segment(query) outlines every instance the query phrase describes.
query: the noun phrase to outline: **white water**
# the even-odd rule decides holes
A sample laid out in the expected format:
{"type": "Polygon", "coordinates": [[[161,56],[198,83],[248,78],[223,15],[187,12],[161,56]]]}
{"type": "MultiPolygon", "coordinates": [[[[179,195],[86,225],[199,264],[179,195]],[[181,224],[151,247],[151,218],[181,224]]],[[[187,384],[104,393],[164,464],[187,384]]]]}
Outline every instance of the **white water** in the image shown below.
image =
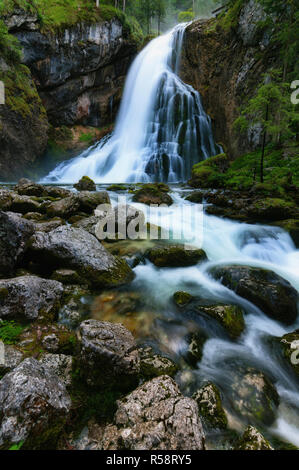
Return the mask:
{"type": "Polygon", "coordinates": [[[61,163],[42,182],[74,183],[86,174],[98,183],[166,181],[173,182],[186,180],[190,175],[192,165],[219,152],[219,147],[214,144],[210,119],[203,110],[199,93],[185,83],[177,76],[184,32],[186,25],[180,24],[167,34],[158,37],[149,43],[136,58],[132,65],[127,78],[123,97],[114,133],[110,139],[102,141],[94,148],[69,161],[61,163]]]}
{"type": "MultiPolygon", "coordinates": [[[[205,214],[203,220],[203,234],[195,233],[192,242],[194,246],[202,247],[208,255],[209,261],[201,265],[188,268],[168,269],[158,269],[149,262],[136,268],[135,287],[147,291],[151,302],[158,311],[164,311],[167,326],[171,331],[171,322],[181,322],[181,330],[175,327],[167,345],[169,354],[180,355],[187,345],[184,339],[186,332],[186,326],[183,319],[178,318],[171,303],[172,294],[179,290],[184,290],[210,301],[237,304],[245,311],[246,330],[236,343],[213,332],[205,345],[202,359],[193,375],[199,384],[204,380],[211,380],[219,385],[225,395],[229,413],[233,407],[230,395],[230,387],[236,372],[236,361],[240,364],[249,365],[267,374],[279,393],[281,402],[277,412],[277,419],[268,430],[269,434],[298,446],[299,418],[299,396],[298,379],[287,369],[283,359],[279,360],[273,353],[267,339],[281,336],[298,328],[299,322],[288,327],[266,316],[255,306],[211,278],[207,272],[211,266],[226,264],[237,264],[255,266],[272,270],[286,279],[299,291],[299,253],[289,235],[280,228],[268,226],[243,224],[205,214]]],[[[178,226],[184,226],[184,233],[189,243],[199,205],[190,203],[183,199],[181,191],[172,194],[175,204],[169,207],[151,209],[141,204],[129,202],[148,214],[148,220],[172,231],[176,231],[178,226]],[[189,204],[191,210],[183,210],[189,204]]],[[[236,428],[240,430],[240,420],[236,428]]]]}

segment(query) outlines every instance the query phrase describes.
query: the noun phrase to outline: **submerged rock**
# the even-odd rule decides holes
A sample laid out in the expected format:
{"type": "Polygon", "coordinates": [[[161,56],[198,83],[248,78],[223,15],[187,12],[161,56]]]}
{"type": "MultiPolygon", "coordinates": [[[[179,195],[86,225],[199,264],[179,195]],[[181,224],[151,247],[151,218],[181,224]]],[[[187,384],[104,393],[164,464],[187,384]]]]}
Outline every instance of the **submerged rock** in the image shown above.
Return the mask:
{"type": "Polygon", "coordinates": [[[101,244],[96,238],[88,233],[84,230],[64,226],[48,233],[36,232],[32,238],[28,255],[29,259],[52,270],[64,268],[75,270],[81,278],[85,279],[87,283],[94,287],[108,287],[117,286],[129,282],[133,279],[133,273],[131,269],[124,260],[112,256],[101,244]]]}
{"type": "Polygon", "coordinates": [[[89,386],[94,387],[111,388],[115,387],[122,390],[127,390],[137,385],[140,368],[140,361],[136,343],[132,335],[123,325],[99,321],[91,319],[82,322],[79,329],[81,346],[79,358],[79,363],[80,373],[89,386]]]}
{"type": "Polygon", "coordinates": [[[22,449],[51,449],[55,448],[56,441],[64,425],[71,406],[71,401],[64,385],[52,371],[34,359],[28,358],[12,371],[4,376],[0,383],[0,448],[7,449],[12,445],[23,442],[22,449]]]}
{"type": "Polygon", "coordinates": [[[198,412],[198,408],[195,401],[182,395],[176,383],[169,377],[165,375],[145,383],[123,399],[117,402],[118,407],[114,420],[114,424],[107,426],[103,438],[103,450],[110,450],[127,449],[134,450],[204,450],[204,435],[198,412]]]}
{"type": "Polygon", "coordinates": [[[0,212],[0,276],[3,275],[7,276],[13,274],[17,265],[21,260],[26,249],[30,238],[34,231],[34,225],[30,222],[23,219],[15,214],[0,212]]]}
{"type": "Polygon", "coordinates": [[[269,443],[260,432],[256,428],[252,426],[248,426],[238,444],[234,450],[242,450],[240,451],[249,450],[254,450],[252,451],[261,450],[274,450],[269,443]]]}
{"type": "Polygon", "coordinates": [[[235,291],[239,296],[243,297],[251,302],[261,309],[265,314],[274,319],[286,324],[290,324],[294,323],[297,317],[297,301],[298,297],[297,292],[291,285],[291,284],[280,276],[271,271],[265,269],[242,266],[221,266],[210,269],[211,274],[225,286],[235,291]]]}
{"type": "Polygon", "coordinates": [[[96,191],[96,186],[93,180],[87,176],[83,176],[78,183],[74,184],[74,188],[75,188],[79,191],[96,191]]]}
{"type": "Polygon", "coordinates": [[[185,267],[194,265],[202,261],[207,260],[206,254],[203,250],[199,249],[190,250],[186,249],[182,246],[171,246],[163,248],[153,248],[147,251],[145,255],[155,266],[160,267],[185,267]]]}
{"type": "Polygon", "coordinates": [[[193,395],[193,399],[198,403],[199,414],[202,418],[210,427],[218,429],[226,429],[228,423],[226,415],[222,405],[220,392],[216,386],[212,383],[208,383],[200,389],[193,395]]]}
{"type": "Polygon", "coordinates": [[[31,275],[26,275],[11,279],[0,280],[0,318],[5,319],[20,319],[20,321],[53,319],[58,312],[63,292],[63,288],[62,284],[56,281],[41,278],[31,275]]]}

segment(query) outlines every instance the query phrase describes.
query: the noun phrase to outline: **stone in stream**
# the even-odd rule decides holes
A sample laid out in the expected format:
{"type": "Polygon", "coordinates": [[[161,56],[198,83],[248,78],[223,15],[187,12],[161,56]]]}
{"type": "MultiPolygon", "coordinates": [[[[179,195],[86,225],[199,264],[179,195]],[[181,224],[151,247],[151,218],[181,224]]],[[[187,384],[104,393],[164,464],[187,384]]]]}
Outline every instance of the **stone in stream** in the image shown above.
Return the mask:
{"type": "Polygon", "coordinates": [[[297,292],[288,281],[275,273],[269,270],[244,266],[227,266],[213,267],[210,271],[214,278],[218,280],[227,287],[235,291],[239,296],[243,297],[254,304],[270,317],[285,324],[290,324],[294,323],[297,317],[297,303],[298,297],[297,292]]]}
{"type": "Polygon", "coordinates": [[[299,330],[295,331],[287,334],[280,338],[279,342],[282,347],[284,356],[297,375],[299,376],[299,330]]]}
{"type": "Polygon", "coordinates": [[[155,266],[160,267],[186,267],[191,266],[203,261],[208,260],[204,251],[200,249],[189,250],[184,248],[184,246],[176,245],[171,245],[164,248],[153,248],[147,251],[145,255],[155,266]]]}
{"type": "Polygon", "coordinates": [[[36,232],[31,239],[30,248],[27,254],[29,260],[34,261],[40,265],[52,270],[63,268],[70,269],[76,271],[80,277],[93,287],[111,287],[120,285],[129,282],[133,279],[133,273],[131,269],[125,261],[110,254],[94,236],[82,229],[78,229],[67,226],[62,226],[48,233],[36,232]]]}
{"type": "Polygon", "coordinates": [[[240,307],[233,305],[223,305],[201,306],[200,305],[195,308],[201,313],[203,313],[213,318],[218,321],[223,328],[228,332],[229,336],[233,339],[237,339],[243,332],[245,328],[245,323],[242,310],[240,307]]]}
{"type": "Polygon", "coordinates": [[[34,231],[34,224],[14,214],[0,211],[0,276],[2,275],[6,276],[13,275],[17,265],[21,260],[27,247],[30,238],[34,231]]]}
{"type": "Polygon", "coordinates": [[[279,404],[279,396],[274,386],[265,374],[252,368],[242,369],[238,370],[236,368],[236,374],[232,373],[232,382],[230,392],[230,397],[231,403],[236,412],[242,416],[246,420],[252,423],[252,422],[261,423],[265,425],[271,425],[276,419],[277,408],[279,404]]]}
{"type": "Polygon", "coordinates": [[[71,407],[71,400],[62,381],[49,368],[32,358],[28,358],[23,361],[11,372],[5,375],[0,382],[0,449],[8,449],[13,445],[22,443],[22,449],[54,449],[60,433],[65,423],[71,407]]]}
{"type": "Polygon", "coordinates": [[[192,301],[193,297],[192,295],[187,292],[183,291],[178,291],[173,294],[173,299],[175,303],[179,308],[183,308],[185,307],[192,301]]]}
{"type": "Polygon", "coordinates": [[[163,183],[151,183],[142,185],[140,189],[138,189],[134,192],[133,201],[142,203],[148,205],[157,204],[159,205],[164,204],[168,206],[172,205],[173,201],[172,197],[168,193],[169,187],[163,183]]]}
{"type": "Polygon", "coordinates": [[[116,450],[120,449],[139,450],[204,450],[204,434],[198,412],[198,408],[195,401],[182,395],[176,383],[169,376],[165,375],[153,379],[139,387],[117,403],[118,407],[114,419],[114,423],[106,427],[102,443],[104,450],[116,450]]]}
{"type": "Polygon", "coordinates": [[[81,192],[74,194],[69,195],[69,196],[49,204],[46,209],[48,217],[60,217],[64,219],[68,219],[73,216],[79,213],[79,212],[83,212],[87,214],[91,214],[99,205],[106,204],[110,204],[110,199],[108,193],[105,191],[92,192],[90,191],[81,191],[81,192]]]}
{"type": "Polygon", "coordinates": [[[226,415],[222,405],[220,392],[216,386],[212,383],[208,383],[201,388],[194,394],[192,398],[197,402],[200,416],[208,425],[214,429],[226,429],[228,423],[226,415]]]}
{"type": "Polygon", "coordinates": [[[78,183],[74,184],[74,188],[75,188],[79,191],[96,191],[96,186],[93,180],[87,176],[83,176],[79,181],[78,183]]]}
{"type": "Polygon", "coordinates": [[[31,275],[27,275],[9,279],[4,279],[0,280],[0,318],[9,320],[16,319],[23,321],[44,320],[53,320],[58,312],[64,289],[61,283],[53,280],[43,279],[39,277],[31,275]]]}
{"type": "Polygon", "coordinates": [[[268,440],[266,440],[264,436],[258,431],[258,429],[252,426],[248,426],[240,440],[234,450],[248,451],[253,450],[253,451],[266,450],[274,450],[270,444],[268,440]]]}
{"type": "Polygon", "coordinates": [[[81,348],[78,361],[81,375],[88,385],[95,388],[115,388],[123,390],[127,390],[137,385],[140,368],[140,361],[136,343],[132,335],[122,324],[116,323],[102,322],[91,319],[81,323],[79,330],[81,348]]]}
{"type": "Polygon", "coordinates": [[[140,370],[141,374],[144,378],[149,379],[155,377],[164,375],[173,376],[177,373],[178,367],[172,360],[168,358],[155,353],[150,346],[143,348],[139,348],[140,362],[140,370]]]}

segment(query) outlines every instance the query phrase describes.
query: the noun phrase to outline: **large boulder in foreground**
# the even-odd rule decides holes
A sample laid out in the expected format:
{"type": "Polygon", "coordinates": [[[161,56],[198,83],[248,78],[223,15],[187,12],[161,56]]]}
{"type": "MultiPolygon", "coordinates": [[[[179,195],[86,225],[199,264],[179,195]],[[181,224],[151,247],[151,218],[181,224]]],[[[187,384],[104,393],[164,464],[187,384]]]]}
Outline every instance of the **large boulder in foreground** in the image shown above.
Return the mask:
{"type": "Polygon", "coordinates": [[[198,408],[196,403],[193,399],[184,397],[181,393],[176,383],[169,377],[165,375],[145,383],[123,399],[117,402],[118,406],[113,425],[107,425],[103,439],[103,450],[110,450],[126,449],[133,450],[204,450],[204,435],[200,419],[198,415],[198,408]]]}
{"type": "Polygon", "coordinates": [[[54,449],[58,437],[65,422],[71,406],[71,401],[64,385],[52,371],[33,358],[28,358],[12,371],[4,376],[0,383],[0,449],[8,449],[11,445],[23,442],[22,449],[54,449]]]}
{"type": "Polygon", "coordinates": [[[16,277],[16,278],[0,280],[0,318],[5,319],[18,319],[22,321],[45,320],[52,320],[58,312],[60,306],[60,302],[64,291],[63,286],[60,282],[41,278],[31,275],[16,277]]]}
{"type": "Polygon", "coordinates": [[[85,213],[90,214],[100,205],[105,204],[110,204],[110,199],[108,193],[105,191],[92,192],[90,191],[81,191],[81,192],[74,194],[69,195],[69,196],[54,202],[53,202],[47,206],[47,213],[49,217],[61,217],[67,219],[81,212],[85,213]]]}
{"type": "Polygon", "coordinates": [[[218,280],[227,287],[235,291],[239,296],[243,297],[261,309],[265,314],[274,319],[283,323],[288,324],[294,323],[297,317],[297,302],[298,298],[297,291],[292,287],[290,283],[280,276],[269,270],[244,266],[223,266],[212,268],[210,271],[214,278],[218,280]]]}
{"type": "Polygon", "coordinates": [[[140,368],[140,361],[136,343],[132,335],[122,324],[105,322],[90,319],[82,322],[79,329],[79,333],[81,338],[81,348],[79,358],[79,365],[82,376],[89,386],[104,388],[111,388],[115,387],[123,390],[127,390],[137,385],[140,368]]]}
{"type": "Polygon", "coordinates": [[[97,288],[117,286],[133,280],[133,273],[131,269],[125,261],[110,254],[101,244],[96,238],[84,230],[67,226],[62,226],[48,233],[36,232],[31,239],[30,248],[28,254],[28,259],[33,260],[40,265],[43,265],[49,269],[54,270],[60,268],[66,268],[75,270],[81,278],[85,279],[89,285],[97,288]]]}
{"type": "Polygon", "coordinates": [[[0,212],[0,275],[8,276],[9,275],[13,275],[16,265],[21,259],[27,246],[29,240],[34,231],[34,224],[17,216],[16,214],[0,212]]]}

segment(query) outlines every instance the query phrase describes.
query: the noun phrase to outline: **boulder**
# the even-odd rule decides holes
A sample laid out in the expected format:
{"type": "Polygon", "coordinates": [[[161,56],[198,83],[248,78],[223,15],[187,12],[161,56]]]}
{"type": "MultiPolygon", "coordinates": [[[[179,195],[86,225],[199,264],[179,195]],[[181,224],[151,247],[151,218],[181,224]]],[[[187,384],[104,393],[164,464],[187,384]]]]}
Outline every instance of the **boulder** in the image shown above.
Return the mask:
{"type": "Polygon", "coordinates": [[[80,211],[90,214],[100,205],[109,205],[110,203],[110,198],[107,192],[105,191],[99,191],[95,192],[87,191],[82,191],[77,194],[76,195],[77,201],[78,199],[80,211]]]}
{"type": "Polygon", "coordinates": [[[203,353],[203,348],[207,338],[206,334],[200,330],[198,331],[189,333],[186,338],[186,341],[188,345],[188,349],[184,355],[184,358],[189,365],[196,368],[198,362],[201,361],[203,353]]]}
{"type": "Polygon", "coordinates": [[[201,388],[193,395],[193,399],[197,402],[200,416],[206,424],[214,429],[226,429],[228,423],[226,415],[222,405],[220,392],[216,386],[212,383],[208,383],[201,388]]]}
{"type": "Polygon", "coordinates": [[[54,202],[48,205],[47,210],[47,215],[50,217],[60,217],[64,219],[67,219],[75,214],[79,211],[79,207],[80,207],[79,201],[76,195],[70,195],[70,196],[54,202]]]}
{"type": "Polygon", "coordinates": [[[18,262],[20,262],[26,249],[29,240],[34,231],[34,225],[30,222],[23,219],[15,214],[0,212],[0,275],[13,275],[18,262]]]}
{"type": "Polygon", "coordinates": [[[77,228],[79,228],[85,230],[91,234],[92,235],[96,236],[96,226],[98,222],[99,222],[101,218],[96,216],[92,216],[88,217],[85,217],[77,221],[72,224],[72,227],[77,228]]]}
{"type": "Polygon", "coordinates": [[[186,306],[192,301],[193,297],[192,295],[187,292],[183,291],[178,291],[173,294],[173,299],[176,305],[180,308],[182,308],[186,306]]]}
{"type": "Polygon", "coordinates": [[[100,387],[109,389],[115,387],[122,390],[127,390],[137,385],[140,368],[140,361],[136,343],[131,333],[122,325],[118,323],[101,322],[96,320],[91,319],[81,323],[79,330],[81,348],[79,358],[79,367],[81,376],[89,386],[97,388],[100,387]]]}
{"type": "Polygon", "coordinates": [[[7,449],[13,445],[23,443],[22,448],[31,450],[40,449],[54,449],[58,437],[64,425],[71,406],[71,401],[63,383],[59,379],[50,369],[32,358],[28,358],[12,371],[4,376],[0,383],[0,448],[7,449]]]}
{"type": "Polygon", "coordinates": [[[299,376],[299,330],[286,334],[281,339],[280,337],[279,342],[282,347],[283,352],[284,356],[297,375],[299,376]]]}
{"type": "Polygon", "coordinates": [[[10,211],[18,213],[25,214],[29,212],[40,212],[42,211],[42,207],[41,203],[29,196],[14,194],[13,197],[10,207],[10,211]]]}
{"type": "Polygon", "coordinates": [[[177,373],[178,367],[172,360],[168,358],[155,353],[149,346],[145,348],[139,348],[140,362],[140,368],[141,374],[144,378],[149,379],[155,377],[164,375],[173,376],[177,373]]]}
{"type": "Polygon", "coordinates": [[[117,450],[121,449],[138,450],[204,450],[204,435],[200,419],[198,415],[198,408],[196,402],[190,398],[186,398],[181,394],[177,385],[170,377],[164,375],[145,383],[123,399],[117,402],[118,407],[114,419],[114,424],[107,426],[103,438],[103,450],[117,450]]]}
{"type": "Polygon", "coordinates": [[[39,361],[41,364],[51,370],[60,380],[66,387],[70,386],[72,382],[72,377],[73,357],[61,354],[44,354],[39,361]]]}
{"type": "Polygon", "coordinates": [[[168,206],[172,205],[173,201],[172,197],[168,193],[169,187],[163,183],[152,183],[148,184],[144,184],[140,189],[138,189],[134,192],[133,201],[142,203],[148,205],[159,205],[164,204],[168,206]]]}
{"type": "Polygon", "coordinates": [[[171,246],[163,248],[153,248],[147,251],[145,255],[155,266],[160,267],[185,267],[195,265],[200,262],[207,260],[206,254],[203,250],[199,249],[191,249],[189,250],[179,245],[171,246]]]}
{"type": "Polygon", "coordinates": [[[74,188],[78,190],[79,191],[96,191],[96,186],[93,180],[87,176],[83,176],[78,183],[74,184],[74,188]]]}
{"type": "Polygon", "coordinates": [[[234,450],[239,450],[243,451],[252,450],[254,451],[261,450],[265,451],[270,450],[274,450],[268,441],[264,437],[256,428],[252,426],[248,426],[240,440],[234,450]]]}
{"type": "Polygon", "coordinates": [[[13,198],[13,192],[5,189],[0,189],[0,210],[4,210],[5,211],[10,209],[13,198]]]}
{"type": "Polygon", "coordinates": [[[269,270],[244,266],[221,266],[210,269],[211,274],[225,286],[235,291],[239,296],[243,297],[251,302],[263,311],[267,315],[272,318],[283,323],[288,324],[294,323],[297,317],[297,291],[292,287],[290,283],[275,273],[269,270]]]}
{"type": "Polygon", "coordinates": [[[241,376],[237,373],[233,376],[233,380],[230,393],[231,403],[234,409],[246,420],[250,422],[262,423],[265,425],[270,425],[275,421],[277,408],[279,404],[279,397],[275,388],[265,374],[252,368],[248,368],[242,372],[241,376]]]}
{"type": "Polygon", "coordinates": [[[1,376],[5,374],[15,368],[23,359],[23,353],[18,349],[14,346],[6,344],[4,344],[0,339],[0,378],[1,380],[1,376]]]}
{"type": "Polygon", "coordinates": [[[56,186],[44,186],[44,191],[45,191],[47,196],[54,198],[65,198],[70,196],[73,194],[72,191],[56,186]]]}
{"type": "Polygon", "coordinates": [[[53,319],[58,312],[63,292],[63,285],[56,281],[44,279],[31,275],[26,275],[15,278],[0,280],[0,318],[5,319],[18,319],[22,321],[31,321],[38,320],[53,319]]]}
{"type": "Polygon", "coordinates": [[[30,248],[28,251],[28,259],[34,261],[40,265],[45,267],[49,270],[53,270],[63,268],[75,270],[81,278],[85,279],[88,284],[97,288],[117,286],[129,282],[133,279],[133,273],[131,269],[125,261],[110,254],[96,238],[84,230],[66,226],[62,226],[48,233],[36,232],[31,239],[30,248]]]}
{"type": "Polygon", "coordinates": [[[45,232],[49,232],[63,225],[65,225],[65,221],[62,219],[58,217],[56,217],[48,221],[43,221],[35,224],[35,231],[45,232]]]}
{"type": "Polygon", "coordinates": [[[210,306],[198,306],[197,310],[213,318],[218,321],[223,328],[228,332],[229,336],[233,339],[237,339],[243,332],[245,328],[245,324],[242,310],[240,307],[232,305],[214,305],[210,306]]]}
{"type": "Polygon", "coordinates": [[[46,192],[43,185],[36,183],[26,179],[21,179],[18,183],[14,188],[14,192],[15,191],[20,195],[32,196],[41,197],[47,194],[46,193],[46,192]]]}
{"type": "Polygon", "coordinates": [[[59,217],[67,219],[81,212],[88,214],[91,214],[99,205],[106,204],[110,204],[110,199],[108,193],[105,191],[92,192],[83,190],[78,193],[69,195],[69,196],[54,202],[53,202],[47,206],[47,213],[49,217],[59,217]]]}

